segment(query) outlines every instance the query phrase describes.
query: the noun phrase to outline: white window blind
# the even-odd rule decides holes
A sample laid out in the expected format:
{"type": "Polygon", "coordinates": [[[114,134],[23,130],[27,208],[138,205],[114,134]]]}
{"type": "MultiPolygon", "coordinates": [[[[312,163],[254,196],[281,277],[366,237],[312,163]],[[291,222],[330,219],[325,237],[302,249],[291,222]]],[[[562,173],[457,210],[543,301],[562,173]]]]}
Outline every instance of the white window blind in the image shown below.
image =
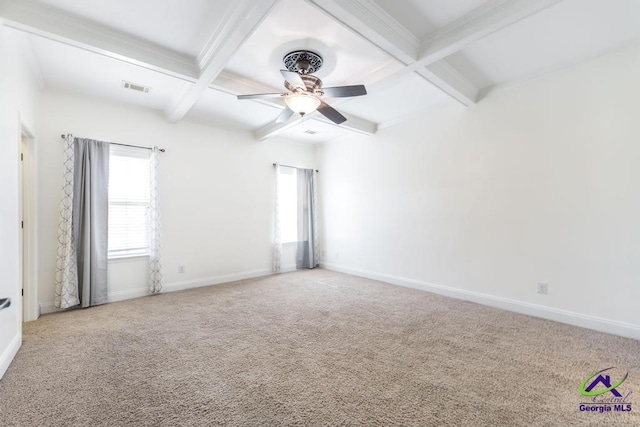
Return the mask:
{"type": "Polygon", "coordinates": [[[280,166],[280,179],[279,183],[280,189],[280,208],[281,230],[281,237],[282,243],[289,243],[297,241],[297,170],[294,168],[280,166]]]}
{"type": "Polygon", "coordinates": [[[150,151],[145,149],[112,145],[110,151],[108,244],[109,258],[113,258],[148,255],[149,251],[149,219],[150,197],[150,151]]]}

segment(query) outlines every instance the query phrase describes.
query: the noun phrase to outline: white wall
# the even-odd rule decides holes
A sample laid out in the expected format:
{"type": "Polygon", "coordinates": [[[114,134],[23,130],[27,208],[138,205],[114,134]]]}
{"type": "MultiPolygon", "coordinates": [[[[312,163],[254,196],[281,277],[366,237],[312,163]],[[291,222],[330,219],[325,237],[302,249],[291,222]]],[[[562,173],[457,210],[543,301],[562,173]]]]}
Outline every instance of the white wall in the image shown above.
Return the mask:
{"type": "MultiPolygon", "coordinates": [[[[44,91],[41,100],[39,160],[39,249],[39,298],[44,312],[52,310],[55,287],[56,237],[62,178],[63,143],[59,135],[69,132],[81,137],[146,146],[157,145],[168,150],[160,157],[160,176],[161,210],[164,231],[163,252],[166,285],[169,290],[228,281],[270,273],[272,264],[272,234],[275,175],[272,163],[276,161],[303,167],[314,167],[315,146],[276,139],[260,143],[247,131],[227,129],[185,121],[175,124],[168,123],[160,112],[105,102],[66,93],[44,91]],[[178,265],[185,265],[185,274],[178,274],[178,265]]],[[[146,294],[147,259],[113,260],[109,266],[109,300],[116,300],[146,294]]],[[[293,251],[289,251],[285,266],[294,264],[293,251]]]]}
{"type": "Polygon", "coordinates": [[[3,26],[0,21],[0,180],[1,184],[0,213],[0,298],[10,297],[13,301],[11,307],[0,312],[0,376],[1,378],[21,343],[21,326],[22,318],[21,287],[20,212],[21,208],[20,199],[21,180],[20,175],[20,135],[22,125],[35,129],[38,106],[38,84],[31,69],[24,36],[3,26]]]}
{"type": "Polygon", "coordinates": [[[491,95],[473,107],[433,110],[410,122],[380,131],[374,138],[346,138],[320,147],[324,255],[323,266],[381,279],[607,331],[640,338],[640,108],[640,50],[635,47],[491,95]],[[537,282],[548,283],[549,295],[537,295],[537,282]]]}

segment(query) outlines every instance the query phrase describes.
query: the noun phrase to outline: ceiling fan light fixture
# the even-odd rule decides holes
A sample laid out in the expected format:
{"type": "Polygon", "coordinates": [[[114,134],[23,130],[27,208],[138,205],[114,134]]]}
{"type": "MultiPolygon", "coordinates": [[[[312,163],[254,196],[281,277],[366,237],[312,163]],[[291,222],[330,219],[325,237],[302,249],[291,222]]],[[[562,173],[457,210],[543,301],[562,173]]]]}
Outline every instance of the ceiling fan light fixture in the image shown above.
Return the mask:
{"type": "Polygon", "coordinates": [[[288,107],[294,112],[303,116],[316,110],[320,106],[321,102],[317,97],[307,93],[303,92],[299,92],[290,94],[285,97],[285,101],[288,107]]]}

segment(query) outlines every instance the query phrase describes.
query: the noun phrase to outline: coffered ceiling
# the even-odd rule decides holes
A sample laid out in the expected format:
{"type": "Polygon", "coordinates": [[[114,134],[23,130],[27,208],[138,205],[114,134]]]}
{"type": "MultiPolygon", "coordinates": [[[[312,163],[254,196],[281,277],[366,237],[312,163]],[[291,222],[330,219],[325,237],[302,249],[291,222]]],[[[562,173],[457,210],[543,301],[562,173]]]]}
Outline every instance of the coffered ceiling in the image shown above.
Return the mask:
{"type": "Polygon", "coordinates": [[[451,105],[463,109],[478,103],[491,91],[640,42],[640,0],[267,0],[0,0],[0,19],[3,24],[26,34],[45,87],[161,110],[168,121],[192,120],[253,130],[257,139],[263,140],[275,136],[316,143],[354,133],[375,134],[380,127],[393,126],[428,109],[451,105]],[[309,49],[323,56],[324,66],[315,74],[328,86],[365,84],[369,93],[365,97],[325,99],[348,118],[344,124],[334,125],[317,112],[282,123],[273,121],[285,106],[281,98],[237,101],[236,94],[285,91],[281,74],[283,56],[292,50],[309,49]],[[122,88],[123,80],[152,88],[148,94],[122,88]]]}

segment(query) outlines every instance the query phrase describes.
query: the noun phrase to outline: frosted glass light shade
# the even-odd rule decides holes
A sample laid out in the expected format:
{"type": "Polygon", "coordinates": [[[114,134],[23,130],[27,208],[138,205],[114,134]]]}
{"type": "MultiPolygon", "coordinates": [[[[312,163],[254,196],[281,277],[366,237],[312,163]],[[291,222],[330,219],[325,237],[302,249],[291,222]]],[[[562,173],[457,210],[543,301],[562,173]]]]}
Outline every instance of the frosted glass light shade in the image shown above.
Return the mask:
{"type": "Polygon", "coordinates": [[[312,95],[305,93],[294,93],[286,96],[285,101],[288,107],[293,111],[301,115],[304,115],[314,111],[318,108],[321,102],[318,98],[312,95]]]}

